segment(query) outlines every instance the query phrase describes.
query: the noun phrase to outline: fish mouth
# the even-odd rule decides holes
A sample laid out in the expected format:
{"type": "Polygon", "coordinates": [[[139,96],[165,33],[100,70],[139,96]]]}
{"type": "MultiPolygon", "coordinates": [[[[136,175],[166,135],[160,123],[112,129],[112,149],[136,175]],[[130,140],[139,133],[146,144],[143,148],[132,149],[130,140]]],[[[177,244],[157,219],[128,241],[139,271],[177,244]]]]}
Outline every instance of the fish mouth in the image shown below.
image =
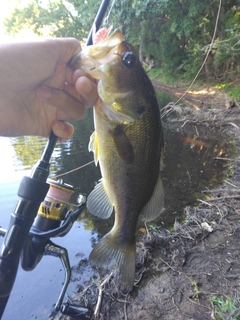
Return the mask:
{"type": "Polygon", "coordinates": [[[81,69],[95,79],[100,80],[101,76],[104,71],[104,65],[111,63],[116,59],[116,55],[122,56],[118,52],[118,46],[122,43],[123,39],[123,35],[119,29],[116,29],[113,33],[94,45],[87,46],[77,55],[70,60],[69,65],[75,69],[81,69]]]}

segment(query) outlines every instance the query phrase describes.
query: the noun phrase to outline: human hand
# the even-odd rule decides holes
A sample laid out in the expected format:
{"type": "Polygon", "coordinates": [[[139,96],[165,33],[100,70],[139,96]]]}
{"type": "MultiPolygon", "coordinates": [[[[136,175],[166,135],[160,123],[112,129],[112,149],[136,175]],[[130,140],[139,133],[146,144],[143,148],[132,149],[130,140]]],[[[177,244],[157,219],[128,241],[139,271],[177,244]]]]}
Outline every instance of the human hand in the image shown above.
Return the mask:
{"type": "Polygon", "coordinates": [[[70,38],[61,39],[57,38],[47,39],[48,40],[26,42],[6,43],[0,45],[0,135],[7,136],[32,135],[45,136],[49,136],[51,130],[62,140],[66,140],[72,135],[74,130],[72,125],[60,120],[77,120],[83,118],[85,113],[85,107],[93,106],[97,99],[97,92],[96,85],[89,77],[84,75],[80,70],[73,71],[67,64],[70,59],[81,51],[80,43],[76,39],[70,38]]]}

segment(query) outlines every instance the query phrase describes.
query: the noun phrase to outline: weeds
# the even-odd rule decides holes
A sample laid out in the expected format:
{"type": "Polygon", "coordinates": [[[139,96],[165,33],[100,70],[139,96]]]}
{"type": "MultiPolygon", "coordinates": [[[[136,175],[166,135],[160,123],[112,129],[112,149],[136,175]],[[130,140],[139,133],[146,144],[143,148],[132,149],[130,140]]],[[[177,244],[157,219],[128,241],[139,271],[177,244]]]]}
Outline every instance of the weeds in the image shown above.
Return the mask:
{"type": "Polygon", "coordinates": [[[216,88],[221,90],[225,90],[230,97],[234,100],[238,100],[239,102],[240,98],[240,91],[239,86],[235,85],[237,84],[234,85],[230,83],[231,84],[223,83],[221,84],[219,84],[215,86],[216,88]]]}
{"type": "Polygon", "coordinates": [[[213,302],[214,308],[214,318],[212,319],[219,320],[228,320],[226,319],[233,320],[240,320],[240,309],[238,309],[234,301],[231,299],[227,297],[219,296],[212,296],[211,299],[212,304],[213,302]]]}

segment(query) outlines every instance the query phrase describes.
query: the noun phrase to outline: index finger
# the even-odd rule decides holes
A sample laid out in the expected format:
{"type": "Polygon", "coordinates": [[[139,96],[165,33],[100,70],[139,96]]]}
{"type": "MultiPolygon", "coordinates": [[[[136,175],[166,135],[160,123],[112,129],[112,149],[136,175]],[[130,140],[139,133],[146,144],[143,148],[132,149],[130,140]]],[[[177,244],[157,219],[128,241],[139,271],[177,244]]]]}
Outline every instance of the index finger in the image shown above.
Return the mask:
{"type": "Polygon", "coordinates": [[[83,118],[85,114],[86,110],[83,102],[78,99],[77,99],[72,95],[65,91],[57,89],[50,87],[40,87],[37,91],[37,95],[38,99],[49,104],[50,105],[55,107],[60,111],[61,116],[56,117],[59,120],[79,120],[83,118]]]}

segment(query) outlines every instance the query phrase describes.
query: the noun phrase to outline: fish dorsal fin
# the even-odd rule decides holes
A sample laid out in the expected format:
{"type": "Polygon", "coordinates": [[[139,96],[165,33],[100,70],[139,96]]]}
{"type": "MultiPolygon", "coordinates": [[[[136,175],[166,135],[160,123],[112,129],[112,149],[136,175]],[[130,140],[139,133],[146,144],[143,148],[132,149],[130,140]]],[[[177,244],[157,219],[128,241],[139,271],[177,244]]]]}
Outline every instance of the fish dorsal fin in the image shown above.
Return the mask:
{"type": "Polygon", "coordinates": [[[163,209],[164,205],[164,191],[161,177],[159,174],[152,196],[145,206],[143,208],[140,214],[140,218],[141,220],[146,222],[151,221],[155,219],[159,216],[163,209]]]}
{"type": "Polygon", "coordinates": [[[95,165],[97,166],[99,154],[99,150],[98,137],[96,131],[95,131],[91,134],[89,143],[88,147],[88,151],[92,151],[94,153],[94,157],[95,165]]]}
{"type": "Polygon", "coordinates": [[[106,219],[110,217],[113,211],[113,206],[110,201],[105,190],[104,185],[102,180],[102,178],[98,184],[97,184],[88,197],[87,202],[87,207],[91,214],[103,219],[106,219]]]}

